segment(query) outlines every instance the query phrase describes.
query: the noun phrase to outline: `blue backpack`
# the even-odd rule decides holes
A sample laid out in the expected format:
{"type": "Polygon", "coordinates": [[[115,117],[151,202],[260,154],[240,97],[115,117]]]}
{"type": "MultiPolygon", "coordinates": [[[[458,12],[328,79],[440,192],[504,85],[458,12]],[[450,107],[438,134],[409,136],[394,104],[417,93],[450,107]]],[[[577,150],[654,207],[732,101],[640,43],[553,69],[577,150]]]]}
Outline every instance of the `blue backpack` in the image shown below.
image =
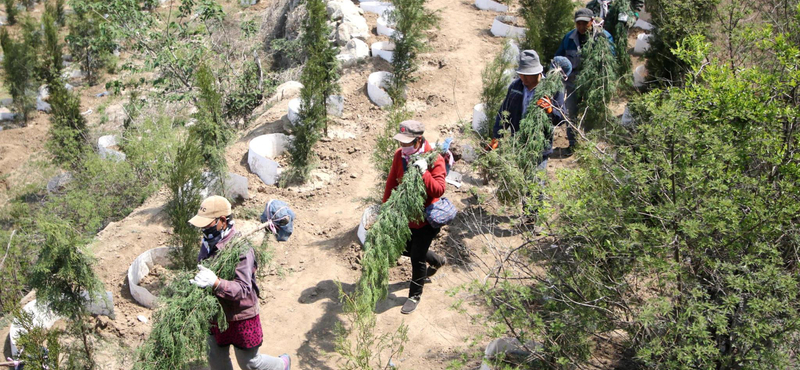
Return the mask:
{"type": "Polygon", "coordinates": [[[445,225],[450,224],[454,219],[456,217],[457,211],[454,205],[446,197],[442,197],[437,201],[425,208],[425,219],[433,228],[440,228],[445,225]]]}

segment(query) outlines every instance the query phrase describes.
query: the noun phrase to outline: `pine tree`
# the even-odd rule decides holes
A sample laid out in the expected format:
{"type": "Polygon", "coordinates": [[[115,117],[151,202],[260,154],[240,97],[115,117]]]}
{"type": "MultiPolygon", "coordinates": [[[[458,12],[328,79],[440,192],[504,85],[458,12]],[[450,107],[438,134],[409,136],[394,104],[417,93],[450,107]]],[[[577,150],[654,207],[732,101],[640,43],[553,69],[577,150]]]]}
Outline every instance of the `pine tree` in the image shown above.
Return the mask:
{"type": "Polygon", "coordinates": [[[43,34],[42,57],[40,58],[41,68],[41,75],[44,81],[51,85],[55,84],[60,77],[63,67],[62,46],[59,42],[58,29],[58,9],[50,3],[47,3],[45,11],[42,18],[43,34]]]}
{"type": "Polygon", "coordinates": [[[80,357],[75,352],[70,355],[71,362],[78,362],[87,370],[95,368],[94,351],[90,336],[90,329],[87,318],[90,314],[87,308],[89,304],[103,295],[104,287],[92,269],[94,260],[84,246],[85,242],[79,233],[66,221],[52,215],[42,215],[37,221],[37,227],[42,236],[41,250],[37,261],[30,271],[28,278],[29,283],[37,292],[37,300],[54,313],[69,319],[71,328],[79,336],[82,352],[80,357]]]}
{"type": "Polygon", "coordinates": [[[439,15],[424,8],[425,0],[393,0],[394,9],[389,12],[388,20],[395,24],[395,32],[391,38],[395,46],[392,64],[393,69],[391,82],[388,91],[394,105],[401,106],[405,104],[407,86],[413,79],[413,75],[418,68],[417,55],[427,47],[425,33],[439,23],[439,15]]]}
{"type": "Polygon", "coordinates": [[[527,30],[521,46],[523,50],[531,49],[537,51],[543,61],[551,60],[554,56],[564,35],[574,27],[573,19],[574,3],[570,0],[521,0],[522,15],[525,20],[527,30]]]}
{"type": "Polygon", "coordinates": [[[17,360],[21,361],[26,368],[57,370],[60,368],[61,345],[59,341],[63,333],[60,329],[54,328],[46,329],[37,323],[33,315],[20,308],[16,308],[13,312],[15,320],[23,330],[16,339],[16,345],[20,350],[17,360]]]}
{"type": "Polygon", "coordinates": [[[487,118],[485,122],[483,122],[478,134],[481,139],[486,140],[491,139],[493,127],[496,115],[499,111],[508,89],[508,87],[511,82],[511,76],[505,72],[512,66],[512,62],[507,60],[505,55],[510,47],[507,43],[502,51],[494,57],[491,63],[487,64],[481,73],[482,83],[481,101],[487,118]]]}
{"type": "Polygon", "coordinates": [[[50,94],[49,102],[52,108],[50,119],[51,123],[48,140],[46,145],[53,157],[54,163],[61,165],[78,166],[84,154],[92,150],[87,140],[87,123],[80,111],[80,98],[66,89],[62,80],[58,80],[49,86],[50,94]]]}
{"type": "Polygon", "coordinates": [[[576,80],[579,108],[579,112],[583,112],[581,119],[587,130],[602,127],[613,117],[608,107],[612,97],[616,90],[617,76],[617,60],[614,55],[611,44],[604,35],[602,28],[595,25],[592,30],[593,34],[581,50],[581,56],[582,66],[581,71],[576,80]]]}
{"type": "Polygon", "coordinates": [[[94,7],[102,4],[92,0],[76,0],[71,3],[74,11],[73,19],[69,23],[69,34],[66,38],[70,50],[74,58],[81,66],[82,71],[86,74],[86,79],[91,86],[97,83],[99,70],[105,65],[105,58],[114,51],[115,46],[108,21],[94,7]]]}
{"type": "Polygon", "coordinates": [[[196,85],[199,91],[196,101],[198,111],[195,115],[197,122],[190,128],[190,132],[200,143],[201,151],[206,165],[216,178],[222,183],[227,176],[227,165],[224,151],[232,137],[232,130],[223,119],[221,94],[217,90],[215,77],[211,69],[205,64],[201,64],[196,73],[196,85]]]}
{"type": "Polygon", "coordinates": [[[4,55],[3,63],[4,71],[4,82],[8,89],[13,99],[13,105],[24,125],[27,121],[30,113],[35,107],[35,96],[36,92],[35,79],[35,51],[28,48],[24,41],[16,41],[9,34],[5,28],[0,31],[0,46],[2,47],[4,55]]]}
{"type": "MultiPolygon", "coordinates": [[[[211,292],[212,288],[201,289],[187,282],[194,276],[194,272],[182,272],[175,277],[161,293],[156,311],[153,316],[153,326],[149,336],[137,351],[138,360],[134,365],[134,370],[164,370],[185,369],[190,364],[206,361],[207,339],[210,328],[210,320],[216,320],[221,331],[227,330],[227,323],[224,312],[215,295],[211,292]]],[[[227,280],[234,280],[236,266],[240,260],[240,256],[247,252],[250,248],[254,248],[258,266],[265,266],[268,261],[265,246],[255,248],[247,238],[250,233],[245,233],[232,240],[213,258],[205,260],[202,264],[216,273],[219,278],[227,280]]]]}
{"type": "Polygon", "coordinates": [[[320,129],[327,135],[328,120],[327,115],[327,98],[340,89],[337,82],[338,76],[338,69],[335,57],[337,52],[327,37],[330,32],[327,22],[326,6],[322,0],[309,0],[306,6],[308,14],[304,24],[304,31],[302,35],[302,42],[308,59],[303,70],[300,81],[303,85],[301,92],[301,103],[299,115],[299,122],[294,129],[294,139],[289,149],[291,168],[283,175],[282,184],[286,185],[292,183],[305,183],[311,170],[312,162],[313,146],[320,139],[320,129]]]}
{"type": "Polygon", "coordinates": [[[169,170],[169,176],[167,180],[167,185],[172,195],[171,199],[167,206],[167,212],[174,231],[173,242],[175,247],[172,256],[176,265],[185,270],[193,270],[197,263],[197,251],[200,234],[197,228],[187,222],[195,213],[201,202],[200,192],[204,185],[202,176],[203,158],[200,149],[201,145],[195,137],[189,136],[183,144],[178,148],[172,165],[169,170]]]}
{"type": "Polygon", "coordinates": [[[14,25],[16,22],[16,17],[18,13],[15,2],[15,0],[4,0],[5,10],[6,12],[8,25],[14,25]]]}

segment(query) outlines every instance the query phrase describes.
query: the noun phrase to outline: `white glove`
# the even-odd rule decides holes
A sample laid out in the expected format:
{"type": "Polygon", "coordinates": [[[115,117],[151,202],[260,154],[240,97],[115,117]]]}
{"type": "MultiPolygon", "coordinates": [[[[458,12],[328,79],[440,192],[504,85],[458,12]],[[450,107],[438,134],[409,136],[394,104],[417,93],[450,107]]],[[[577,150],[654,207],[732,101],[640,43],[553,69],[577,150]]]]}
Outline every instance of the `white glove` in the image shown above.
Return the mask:
{"type": "Polygon", "coordinates": [[[419,159],[412,164],[417,167],[418,167],[421,173],[422,174],[423,174],[427,171],[428,167],[428,164],[426,160],[424,159],[419,159]]]}
{"type": "Polygon", "coordinates": [[[218,279],[215,273],[209,269],[201,265],[198,266],[199,271],[194,278],[189,282],[201,288],[205,288],[213,285],[218,279]]]}

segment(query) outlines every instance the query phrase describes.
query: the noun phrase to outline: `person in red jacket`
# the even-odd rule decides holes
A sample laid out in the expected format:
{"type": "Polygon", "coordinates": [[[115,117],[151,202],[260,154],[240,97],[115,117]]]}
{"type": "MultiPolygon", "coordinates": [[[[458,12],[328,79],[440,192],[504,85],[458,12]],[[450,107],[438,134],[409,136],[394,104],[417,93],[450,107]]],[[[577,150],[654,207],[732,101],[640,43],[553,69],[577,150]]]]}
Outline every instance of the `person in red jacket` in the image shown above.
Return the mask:
{"type": "MultiPolygon", "coordinates": [[[[417,121],[409,120],[400,123],[399,132],[393,137],[402,145],[395,153],[383,196],[383,202],[387,201],[400,182],[409,165],[418,167],[421,172],[426,192],[425,208],[436,201],[444,194],[446,186],[445,178],[446,174],[445,159],[439,154],[431,168],[423,158],[415,158],[411,156],[433,150],[431,146],[423,137],[424,129],[423,123],[417,121]]],[[[410,283],[409,295],[400,312],[407,315],[415,310],[419,302],[426,279],[436,273],[438,269],[446,263],[446,258],[440,256],[429,250],[431,243],[441,229],[433,227],[424,220],[417,222],[410,222],[411,237],[406,246],[405,254],[411,258],[412,268],[412,279],[410,283]]]]}

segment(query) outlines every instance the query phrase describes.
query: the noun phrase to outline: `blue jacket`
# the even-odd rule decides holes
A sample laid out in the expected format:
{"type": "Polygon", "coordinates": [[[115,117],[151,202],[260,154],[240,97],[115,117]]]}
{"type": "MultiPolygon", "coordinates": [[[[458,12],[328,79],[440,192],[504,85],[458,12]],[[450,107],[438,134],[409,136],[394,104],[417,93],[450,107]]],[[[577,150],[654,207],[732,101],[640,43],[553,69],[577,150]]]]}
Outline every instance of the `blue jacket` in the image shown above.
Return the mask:
{"type": "MultiPolygon", "coordinates": [[[[518,130],[522,117],[524,94],[525,88],[521,79],[517,78],[510,85],[506,96],[497,114],[493,131],[493,138],[500,138],[499,131],[505,127],[502,126],[503,118],[503,112],[508,110],[508,125],[506,129],[510,130],[512,135],[518,130]]],[[[553,125],[559,125],[563,120],[562,112],[565,111],[565,95],[563,91],[550,98],[554,109],[550,115],[553,125]]],[[[550,137],[550,144],[543,154],[545,157],[552,153],[552,137],[550,137]]],[[[529,109],[542,109],[536,106],[536,101],[531,100],[529,109]]]]}
{"type": "MultiPolygon", "coordinates": [[[[581,67],[581,60],[580,53],[581,45],[579,39],[579,34],[575,28],[565,35],[558,49],[555,54],[555,56],[563,56],[569,59],[572,64],[572,72],[569,78],[570,81],[574,81],[575,77],[579,74],[581,67]]],[[[604,35],[607,39],[611,47],[612,53],[615,53],[614,43],[613,38],[609,32],[603,30],[604,35]]]]}

